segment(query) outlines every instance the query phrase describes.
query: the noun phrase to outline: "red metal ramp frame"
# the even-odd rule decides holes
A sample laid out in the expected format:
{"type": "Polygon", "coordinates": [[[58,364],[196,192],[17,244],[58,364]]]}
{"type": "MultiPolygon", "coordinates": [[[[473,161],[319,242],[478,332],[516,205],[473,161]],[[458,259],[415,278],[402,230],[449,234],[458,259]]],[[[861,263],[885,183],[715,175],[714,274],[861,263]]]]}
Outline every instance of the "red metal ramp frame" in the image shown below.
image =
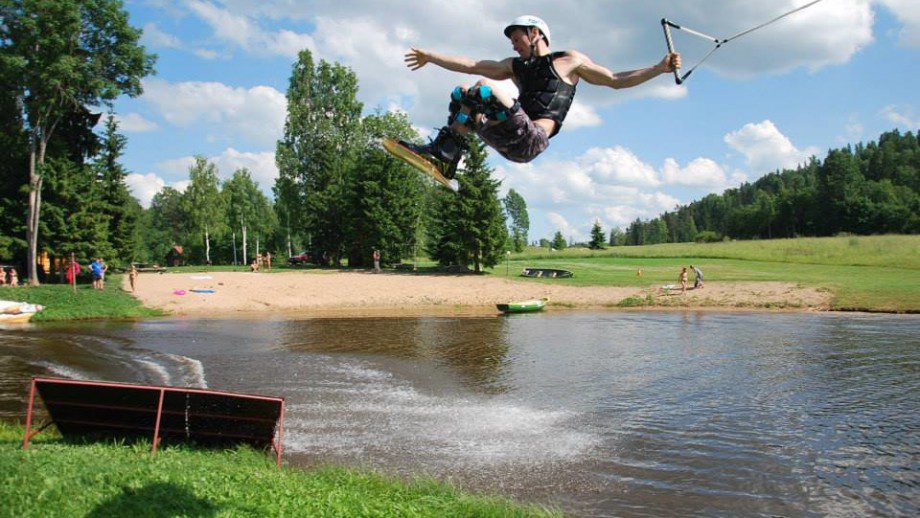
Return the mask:
{"type": "Polygon", "coordinates": [[[55,424],[64,437],[152,437],[152,455],[162,441],[179,443],[193,441],[197,444],[219,446],[243,443],[258,447],[270,447],[276,452],[276,463],[280,469],[285,398],[190,388],[34,377],[31,381],[23,448],[27,449],[30,439],[51,424],[55,424]],[[31,430],[36,393],[40,395],[51,419],[39,428],[31,430]]]}

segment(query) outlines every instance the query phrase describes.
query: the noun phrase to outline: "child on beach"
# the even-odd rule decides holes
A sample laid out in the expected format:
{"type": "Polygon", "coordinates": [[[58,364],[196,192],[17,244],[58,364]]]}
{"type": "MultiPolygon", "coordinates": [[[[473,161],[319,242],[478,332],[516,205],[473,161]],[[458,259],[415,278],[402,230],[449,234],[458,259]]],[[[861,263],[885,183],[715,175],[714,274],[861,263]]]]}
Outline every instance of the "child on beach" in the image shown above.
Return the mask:
{"type": "Polygon", "coordinates": [[[132,293],[135,292],[136,286],[136,281],[138,274],[135,264],[132,264],[129,273],[129,280],[132,293]]]}
{"type": "Polygon", "coordinates": [[[683,267],[681,272],[679,276],[679,283],[681,287],[681,292],[682,294],[686,292],[688,280],[688,275],[687,268],[683,267]]]}
{"type": "Polygon", "coordinates": [[[18,279],[18,275],[15,268],[10,268],[8,276],[8,283],[10,287],[17,287],[19,283],[18,279]]]}

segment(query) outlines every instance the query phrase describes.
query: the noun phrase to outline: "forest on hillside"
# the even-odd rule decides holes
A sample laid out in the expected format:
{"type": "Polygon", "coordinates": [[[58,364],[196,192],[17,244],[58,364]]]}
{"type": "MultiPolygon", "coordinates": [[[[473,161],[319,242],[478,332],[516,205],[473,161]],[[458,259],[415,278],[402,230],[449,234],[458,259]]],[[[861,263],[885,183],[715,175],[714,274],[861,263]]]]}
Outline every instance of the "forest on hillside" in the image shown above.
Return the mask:
{"type": "Polygon", "coordinates": [[[796,168],[772,172],[753,182],[705,197],[649,220],[638,219],[629,225],[625,232],[615,229],[610,234],[609,245],[633,245],[730,239],[763,239],[805,236],[832,236],[840,233],[867,234],[899,233],[912,234],[920,233],[920,149],[917,136],[912,132],[902,133],[894,130],[882,134],[877,141],[829,150],[823,162],[813,157],[809,162],[796,168]]]}

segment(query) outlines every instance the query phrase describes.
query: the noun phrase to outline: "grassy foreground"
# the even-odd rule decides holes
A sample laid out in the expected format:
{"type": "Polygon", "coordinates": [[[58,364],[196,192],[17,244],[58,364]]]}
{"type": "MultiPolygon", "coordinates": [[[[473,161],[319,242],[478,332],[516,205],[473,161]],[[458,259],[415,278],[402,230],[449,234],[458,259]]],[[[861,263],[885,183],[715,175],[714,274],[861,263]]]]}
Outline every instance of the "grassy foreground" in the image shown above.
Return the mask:
{"type": "Polygon", "coordinates": [[[628,286],[649,287],[675,283],[682,266],[696,265],[702,269],[707,282],[741,282],[774,281],[792,283],[830,291],[833,295],[832,309],[902,312],[920,312],[920,236],[853,236],[849,237],[809,238],[727,242],[706,244],[680,243],[630,247],[613,247],[597,251],[578,248],[555,252],[542,248],[531,248],[520,254],[512,254],[507,262],[497,266],[491,271],[495,275],[517,276],[524,267],[540,267],[566,269],[575,272],[575,277],[569,279],[532,281],[562,283],[575,285],[628,286]],[[642,277],[635,275],[638,269],[642,269],[642,277]]]}
{"type": "Polygon", "coordinates": [[[99,517],[122,516],[388,516],[436,517],[447,516],[559,516],[556,512],[533,506],[522,506],[501,498],[469,495],[453,487],[430,480],[398,481],[377,474],[339,468],[326,468],[306,471],[290,468],[279,470],[265,454],[246,448],[225,451],[199,450],[182,447],[163,448],[152,458],[149,444],[71,444],[41,433],[27,451],[20,450],[23,427],[0,423],[0,514],[7,516],[80,516],[99,517]]]}
{"type": "Polygon", "coordinates": [[[107,319],[130,319],[164,315],[161,311],[144,307],[132,295],[121,288],[122,275],[107,276],[105,291],[92,290],[91,285],[85,284],[78,285],[75,293],[70,285],[48,284],[36,287],[21,286],[17,287],[0,287],[0,300],[24,301],[46,307],[32,318],[32,322],[72,320],[107,319]]]}

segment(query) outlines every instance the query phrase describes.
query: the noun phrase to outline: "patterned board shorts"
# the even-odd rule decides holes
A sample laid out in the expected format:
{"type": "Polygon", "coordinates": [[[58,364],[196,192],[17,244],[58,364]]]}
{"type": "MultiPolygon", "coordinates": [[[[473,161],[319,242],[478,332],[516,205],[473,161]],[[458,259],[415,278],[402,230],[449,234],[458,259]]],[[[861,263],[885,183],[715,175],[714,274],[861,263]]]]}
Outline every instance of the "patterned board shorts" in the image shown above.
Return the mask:
{"type": "Polygon", "coordinates": [[[512,162],[525,163],[531,161],[548,147],[549,139],[544,129],[533,122],[520,107],[505,121],[497,124],[487,124],[476,132],[486,144],[495,149],[504,157],[512,162]]]}

